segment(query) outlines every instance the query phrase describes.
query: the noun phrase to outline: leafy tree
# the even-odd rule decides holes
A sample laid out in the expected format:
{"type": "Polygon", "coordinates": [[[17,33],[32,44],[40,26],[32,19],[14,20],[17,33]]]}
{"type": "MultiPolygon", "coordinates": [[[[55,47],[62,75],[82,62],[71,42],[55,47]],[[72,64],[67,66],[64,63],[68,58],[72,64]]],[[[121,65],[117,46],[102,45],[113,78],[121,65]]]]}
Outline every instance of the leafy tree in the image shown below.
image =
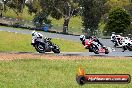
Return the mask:
{"type": "Polygon", "coordinates": [[[114,9],[114,8],[118,7],[126,9],[131,15],[132,13],[132,0],[108,0],[105,4],[108,8],[108,10],[114,9]]]}
{"type": "Polygon", "coordinates": [[[107,6],[106,12],[103,18],[104,20],[102,21],[106,22],[107,20],[108,15],[109,11],[113,9],[118,7],[126,9],[129,13],[132,13],[132,5],[131,0],[107,0],[107,2],[105,4],[106,8],[107,6]]]}
{"type": "Polygon", "coordinates": [[[121,7],[121,8],[126,6],[130,4],[130,1],[128,0],[109,0],[104,4],[107,5],[109,9],[112,9],[116,7],[121,7]]]}
{"type": "Polygon", "coordinates": [[[26,3],[26,5],[29,9],[29,14],[35,13],[33,14],[35,14],[35,16],[33,20],[35,26],[37,27],[41,27],[45,24],[43,23],[47,24],[50,24],[51,22],[48,18],[50,11],[46,11],[48,10],[43,6],[42,5],[40,0],[28,0],[26,3]]]}
{"type": "Polygon", "coordinates": [[[83,21],[83,25],[85,29],[86,30],[84,31],[89,33],[89,35],[93,35],[93,32],[98,29],[98,25],[100,21],[102,14],[104,14],[105,10],[104,3],[107,1],[105,0],[98,0],[100,1],[96,0],[81,0],[81,5],[83,9],[82,19],[83,21]]]}
{"type": "Polygon", "coordinates": [[[131,14],[132,17],[132,3],[130,3],[130,4],[124,7],[128,12],[130,14],[131,14]]]}
{"type": "Polygon", "coordinates": [[[108,21],[105,27],[105,32],[106,30],[108,35],[109,34],[112,32],[120,33],[124,33],[130,25],[130,16],[125,9],[120,8],[116,8],[111,11],[109,13],[108,21]]]}
{"type": "Polygon", "coordinates": [[[50,11],[51,17],[56,18],[54,19],[59,19],[64,18],[63,31],[63,33],[67,33],[68,31],[69,22],[71,18],[72,17],[76,15],[77,15],[77,14],[79,11],[80,10],[78,1],[76,0],[41,0],[41,2],[43,5],[41,6],[46,6],[46,8],[50,9],[47,11],[50,11]]]}
{"type": "MultiPolygon", "coordinates": [[[[41,7],[41,11],[38,12],[41,14],[45,14],[44,16],[48,17],[49,15],[54,18],[60,20],[58,19],[64,18],[63,31],[63,33],[67,33],[70,19],[72,18],[75,14],[76,16],[80,8],[78,8],[79,6],[79,4],[77,0],[38,0],[38,2],[37,2],[41,7]]],[[[31,10],[37,11],[36,10],[34,6],[36,5],[30,6],[34,9],[31,10]]],[[[34,1],[36,0],[31,0],[34,1]]],[[[44,18],[43,16],[42,18],[44,18]]]]}
{"type": "Polygon", "coordinates": [[[18,17],[20,12],[21,14],[23,10],[25,5],[25,0],[3,0],[5,9],[7,8],[5,7],[8,7],[14,11],[17,15],[18,17]]]}
{"type": "Polygon", "coordinates": [[[36,14],[41,12],[42,10],[40,2],[40,0],[29,0],[26,2],[26,6],[30,9],[27,10],[29,10],[29,14],[35,13],[36,14]]]}
{"type": "Polygon", "coordinates": [[[51,20],[49,19],[48,18],[49,14],[46,12],[39,12],[41,13],[36,14],[33,20],[35,26],[36,24],[36,27],[41,27],[45,25],[46,24],[50,25],[51,24],[51,20]]]}
{"type": "Polygon", "coordinates": [[[3,5],[2,1],[1,3],[0,1],[0,17],[2,17],[3,5]]]}

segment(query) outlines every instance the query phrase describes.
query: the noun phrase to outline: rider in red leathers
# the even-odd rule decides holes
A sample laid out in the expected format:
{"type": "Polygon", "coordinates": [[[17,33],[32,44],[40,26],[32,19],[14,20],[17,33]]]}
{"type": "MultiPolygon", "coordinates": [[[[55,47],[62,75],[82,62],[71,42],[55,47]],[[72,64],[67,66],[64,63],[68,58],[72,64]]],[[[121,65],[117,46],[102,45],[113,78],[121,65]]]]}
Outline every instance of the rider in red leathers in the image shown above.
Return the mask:
{"type": "Polygon", "coordinates": [[[99,45],[103,48],[104,47],[102,43],[101,43],[97,37],[93,36],[84,35],[80,35],[80,40],[81,40],[83,45],[85,46],[85,40],[87,39],[91,39],[99,44],[101,44],[99,45]]]}

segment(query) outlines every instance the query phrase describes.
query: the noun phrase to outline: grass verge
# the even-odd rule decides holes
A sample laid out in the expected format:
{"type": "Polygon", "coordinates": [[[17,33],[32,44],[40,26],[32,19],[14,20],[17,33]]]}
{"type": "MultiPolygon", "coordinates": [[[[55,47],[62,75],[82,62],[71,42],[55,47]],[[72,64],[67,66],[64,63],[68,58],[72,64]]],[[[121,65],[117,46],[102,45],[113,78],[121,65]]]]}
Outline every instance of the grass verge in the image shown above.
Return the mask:
{"type": "MultiPolygon", "coordinates": [[[[35,50],[31,45],[31,35],[21,34],[16,33],[12,33],[0,31],[0,41],[1,39],[0,46],[0,51],[9,51],[24,52],[35,52],[35,50]]],[[[81,44],[82,43],[70,41],[69,40],[59,39],[53,39],[52,41],[55,43],[60,46],[61,50],[61,51],[66,52],[75,52],[86,51],[81,44]]]]}
{"type": "Polygon", "coordinates": [[[80,65],[85,68],[87,73],[90,74],[131,74],[132,76],[132,59],[120,59],[116,58],[112,59],[100,58],[95,58],[84,60],[87,59],[82,57],[82,60],[46,60],[49,58],[45,59],[32,59],[22,60],[4,61],[0,61],[0,88],[130,88],[132,87],[132,83],[128,84],[89,84],[81,86],[79,86],[76,82],[75,78],[78,71],[78,68],[80,65]]]}

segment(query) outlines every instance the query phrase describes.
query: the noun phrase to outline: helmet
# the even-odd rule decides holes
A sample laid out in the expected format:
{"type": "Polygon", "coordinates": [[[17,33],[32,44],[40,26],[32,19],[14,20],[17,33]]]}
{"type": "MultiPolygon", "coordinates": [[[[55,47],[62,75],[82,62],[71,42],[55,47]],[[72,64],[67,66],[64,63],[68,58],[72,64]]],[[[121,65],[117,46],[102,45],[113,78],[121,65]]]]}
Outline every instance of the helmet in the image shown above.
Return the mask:
{"type": "Polygon", "coordinates": [[[130,38],[126,37],[124,38],[127,40],[130,38]]]}
{"type": "Polygon", "coordinates": [[[81,41],[85,39],[85,36],[84,35],[80,35],[80,39],[81,41]]]}
{"type": "Polygon", "coordinates": [[[35,36],[36,31],[34,31],[36,30],[32,31],[32,36],[35,36]]]}
{"type": "Polygon", "coordinates": [[[94,36],[92,37],[96,39],[98,37],[94,36]]]}
{"type": "Polygon", "coordinates": [[[112,34],[112,36],[115,36],[115,34],[112,34]]]}

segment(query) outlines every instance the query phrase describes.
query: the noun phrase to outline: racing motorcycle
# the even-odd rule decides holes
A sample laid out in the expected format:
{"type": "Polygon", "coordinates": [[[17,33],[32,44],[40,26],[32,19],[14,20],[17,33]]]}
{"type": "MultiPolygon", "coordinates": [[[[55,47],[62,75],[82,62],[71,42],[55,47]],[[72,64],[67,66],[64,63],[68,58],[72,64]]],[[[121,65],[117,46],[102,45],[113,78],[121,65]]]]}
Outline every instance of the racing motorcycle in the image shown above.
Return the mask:
{"type": "Polygon", "coordinates": [[[130,38],[126,37],[125,38],[123,41],[122,48],[124,53],[125,49],[126,50],[132,51],[132,40],[130,38]]]}
{"type": "Polygon", "coordinates": [[[114,43],[114,47],[122,47],[122,43],[123,37],[119,35],[112,35],[111,37],[111,41],[114,43]]]}
{"type": "Polygon", "coordinates": [[[36,51],[40,53],[50,52],[53,51],[55,53],[60,53],[60,49],[59,46],[51,42],[51,38],[41,38],[32,36],[32,43],[31,44],[34,48],[35,46],[36,51]]]}
{"type": "Polygon", "coordinates": [[[94,52],[96,54],[103,53],[108,54],[109,52],[109,50],[105,47],[102,48],[98,43],[91,39],[86,39],[85,42],[85,48],[90,50],[88,51],[90,52],[94,52]]]}

